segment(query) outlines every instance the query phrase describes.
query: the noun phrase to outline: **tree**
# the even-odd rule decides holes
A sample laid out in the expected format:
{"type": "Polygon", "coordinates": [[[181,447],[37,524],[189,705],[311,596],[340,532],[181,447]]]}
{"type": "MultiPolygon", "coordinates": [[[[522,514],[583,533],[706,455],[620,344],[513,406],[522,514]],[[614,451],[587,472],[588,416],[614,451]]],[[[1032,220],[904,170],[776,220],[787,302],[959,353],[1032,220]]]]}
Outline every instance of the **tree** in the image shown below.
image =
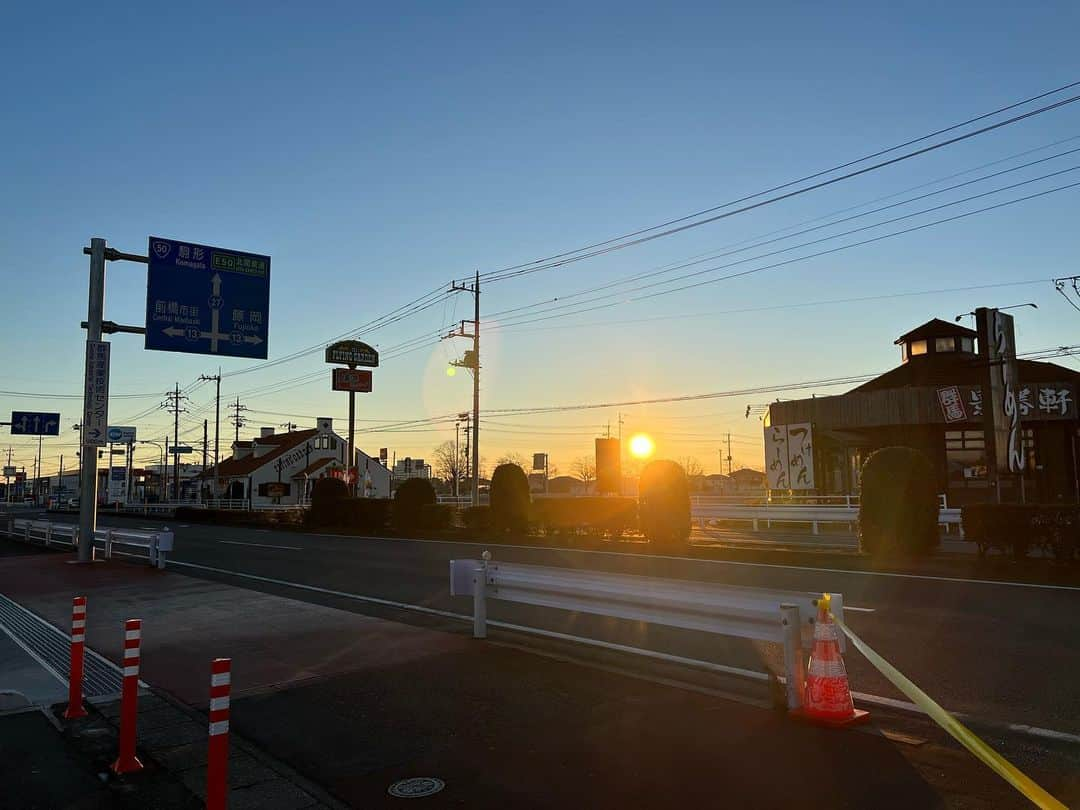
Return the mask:
{"type": "Polygon", "coordinates": [[[575,476],[587,485],[596,479],[596,470],[594,460],[587,456],[582,456],[575,459],[571,468],[575,476]]]}
{"type": "Polygon", "coordinates": [[[681,460],[680,465],[683,469],[687,478],[703,474],[703,468],[697,458],[688,456],[681,460]]]}
{"type": "Polygon", "coordinates": [[[496,468],[505,464],[512,464],[520,467],[523,471],[527,469],[526,462],[524,458],[519,453],[505,453],[496,460],[496,468]]]}
{"type": "Polygon", "coordinates": [[[467,466],[467,460],[462,446],[455,447],[455,442],[447,440],[433,449],[433,469],[437,477],[452,483],[456,484],[464,479],[467,466]]]}

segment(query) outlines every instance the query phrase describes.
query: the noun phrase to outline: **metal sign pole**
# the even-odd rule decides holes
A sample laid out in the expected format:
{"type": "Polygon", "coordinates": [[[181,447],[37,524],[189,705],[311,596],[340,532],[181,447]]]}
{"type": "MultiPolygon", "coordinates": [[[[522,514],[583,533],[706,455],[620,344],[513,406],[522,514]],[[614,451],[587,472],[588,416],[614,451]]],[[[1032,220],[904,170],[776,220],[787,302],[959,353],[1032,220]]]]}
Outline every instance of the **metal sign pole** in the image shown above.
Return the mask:
{"type": "MultiPolygon", "coordinates": [[[[346,475],[349,482],[350,494],[355,497],[356,491],[356,482],[351,477],[355,456],[354,443],[355,439],[354,435],[355,427],[355,391],[349,391],[348,444],[348,456],[346,466],[346,475]]],[[[355,366],[350,366],[350,368],[355,368],[355,366]]]]}
{"type": "MultiPolygon", "coordinates": [[[[81,443],[80,468],[80,505],[78,561],[84,563],[92,561],[94,533],[96,528],[97,494],[97,448],[86,443],[86,430],[80,432],[81,443]]],[[[87,344],[100,341],[102,337],[102,324],[104,312],[105,284],[105,261],[106,239],[92,237],[90,252],[89,294],[87,326],[87,344]]],[[[91,390],[93,364],[88,350],[84,376],[84,391],[91,390]]],[[[89,397],[84,397],[84,413],[89,407],[89,397]]]]}

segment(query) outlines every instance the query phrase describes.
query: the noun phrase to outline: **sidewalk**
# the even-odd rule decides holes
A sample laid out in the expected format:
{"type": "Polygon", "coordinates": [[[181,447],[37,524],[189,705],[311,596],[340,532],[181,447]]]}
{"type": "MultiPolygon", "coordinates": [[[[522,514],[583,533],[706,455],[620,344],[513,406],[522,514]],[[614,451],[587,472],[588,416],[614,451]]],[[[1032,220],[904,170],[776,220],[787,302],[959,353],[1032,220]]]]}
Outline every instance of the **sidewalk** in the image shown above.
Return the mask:
{"type": "MultiPolygon", "coordinates": [[[[955,791],[941,797],[899,745],[878,734],[823,729],[792,722],[782,714],[720,699],[715,695],[498,644],[379,619],[145,567],[113,563],[79,567],[66,565],[61,554],[0,559],[0,591],[61,627],[68,618],[72,594],[88,597],[88,645],[114,660],[119,659],[123,618],[143,618],[142,679],[202,712],[206,710],[209,660],[220,655],[233,657],[233,732],[353,807],[397,806],[386,791],[393,782],[413,776],[444,780],[445,790],[426,800],[429,807],[519,808],[786,807],[812,802],[838,807],[1023,807],[1023,803],[976,762],[958,759],[955,791]]],[[[157,728],[140,727],[140,747],[171,747],[178,756],[150,753],[192,785],[200,781],[195,758],[206,737],[187,739],[167,725],[157,728]]]]}

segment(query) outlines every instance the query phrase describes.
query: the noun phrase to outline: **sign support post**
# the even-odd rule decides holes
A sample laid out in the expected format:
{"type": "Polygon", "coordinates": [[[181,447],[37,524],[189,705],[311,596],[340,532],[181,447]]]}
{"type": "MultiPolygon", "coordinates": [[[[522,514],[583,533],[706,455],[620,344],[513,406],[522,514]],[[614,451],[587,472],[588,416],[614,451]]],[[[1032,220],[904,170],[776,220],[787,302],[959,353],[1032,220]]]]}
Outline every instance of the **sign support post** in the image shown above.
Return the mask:
{"type": "MultiPolygon", "coordinates": [[[[80,459],[80,502],[78,563],[92,562],[96,522],[97,492],[97,445],[90,445],[85,418],[80,435],[81,454],[80,459]]],[[[84,391],[89,392],[94,384],[93,376],[94,366],[91,357],[91,345],[101,341],[105,293],[105,261],[106,239],[92,237],[90,249],[89,296],[87,324],[87,358],[84,375],[84,391]]],[[[84,414],[90,408],[90,397],[84,395],[84,414]]]]}
{"type": "MultiPolygon", "coordinates": [[[[355,462],[355,391],[349,391],[348,428],[348,456],[346,467],[349,484],[350,493],[354,498],[356,495],[356,486],[359,475],[357,469],[357,475],[354,479],[352,472],[355,462]]],[[[350,370],[356,369],[355,365],[349,365],[350,370]]]]}

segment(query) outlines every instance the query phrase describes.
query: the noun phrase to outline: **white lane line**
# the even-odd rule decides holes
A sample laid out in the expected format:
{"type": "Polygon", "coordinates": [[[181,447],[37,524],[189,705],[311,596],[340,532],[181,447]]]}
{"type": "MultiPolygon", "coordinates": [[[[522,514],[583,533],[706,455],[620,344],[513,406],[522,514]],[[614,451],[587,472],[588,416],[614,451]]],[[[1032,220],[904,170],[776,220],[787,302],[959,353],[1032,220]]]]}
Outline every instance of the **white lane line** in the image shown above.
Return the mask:
{"type": "Polygon", "coordinates": [[[245,542],[240,541],[218,540],[218,543],[243,546],[285,550],[303,550],[303,547],[286,546],[245,542]]]}
{"type": "Polygon", "coordinates": [[[1050,590],[1080,591],[1080,586],[1052,585],[1018,582],[911,574],[892,572],[866,571],[736,561],[660,555],[637,554],[625,552],[504,544],[495,544],[467,541],[451,541],[411,538],[395,538],[317,533],[310,536],[342,538],[356,540],[474,546],[490,549],[508,548],[528,550],[629,557],[643,560],[656,559],[693,563],[820,572],[856,576],[871,576],[971,584],[978,584],[1050,590]]]}
{"type": "Polygon", "coordinates": [[[850,611],[866,613],[872,613],[876,612],[876,609],[863,607],[858,607],[844,604],[843,609],[845,612],[850,611]]]}
{"type": "MultiPolygon", "coordinates": [[[[639,656],[737,676],[759,681],[767,681],[770,674],[660,652],[499,621],[487,620],[491,626],[622,652],[639,656]]],[[[313,592],[469,622],[474,620],[470,615],[340,591],[294,582],[170,559],[168,565],[191,568],[313,592]]],[[[1080,744],[1080,735],[1021,724],[995,723],[983,723],[983,725],[1005,728],[1016,733],[1064,742],[1080,744]]],[[[891,698],[853,691],[852,696],[861,701],[924,715],[923,711],[912,703],[891,698]]],[[[976,718],[962,713],[951,713],[959,719],[978,722],[976,718]]],[[[782,684],[785,679],[780,675],[779,679],[782,684]]]]}

